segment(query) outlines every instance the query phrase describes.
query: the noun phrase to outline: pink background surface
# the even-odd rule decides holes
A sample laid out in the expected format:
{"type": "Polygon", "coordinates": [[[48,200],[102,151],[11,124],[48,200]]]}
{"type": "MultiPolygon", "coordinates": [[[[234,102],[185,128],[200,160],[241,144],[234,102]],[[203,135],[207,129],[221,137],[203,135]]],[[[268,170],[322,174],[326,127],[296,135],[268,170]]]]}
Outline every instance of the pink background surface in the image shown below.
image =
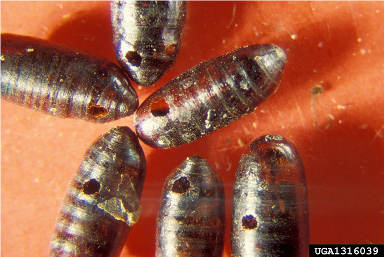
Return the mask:
{"type": "MultiPolygon", "coordinates": [[[[143,211],[139,222],[132,228],[121,256],[154,256],[156,219],[162,188],[167,174],[188,156],[199,155],[207,159],[220,174],[225,184],[227,220],[227,229],[224,256],[230,256],[229,239],[232,193],[235,170],[243,150],[253,139],[268,133],[281,134],[296,145],[301,155],[306,172],[309,194],[311,243],[357,243],[361,244],[384,243],[384,51],[384,2],[190,2],[188,6],[187,21],[183,34],[180,56],[174,67],[155,86],[137,90],[141,102],[152,92],[176,76],[202,61],[225,53],[245,45],[257,43],[274,43],[286,50],[287,62],[284,76],[278,91],[252,114],[196,142],[171,150],[159,150],[143,145],[147,160],[147,175],[142,200],[143,211]],[[312,88],[321,85],[324,89],[321,95],[311,96],[312,88]]],[[[68,185],[80,164],[86,150],[96,138],[114,126],[125,125],[132,127],[132,117],[101,125],[78,120],[55,118],[1,100],[2,217],[2,256],[47,256],[50,238],[68,185]]],[[[116,62],[112,44],[112,35],[108,2],[1,2],[1,32],[29,35],[93,52],[116,62]]]]}

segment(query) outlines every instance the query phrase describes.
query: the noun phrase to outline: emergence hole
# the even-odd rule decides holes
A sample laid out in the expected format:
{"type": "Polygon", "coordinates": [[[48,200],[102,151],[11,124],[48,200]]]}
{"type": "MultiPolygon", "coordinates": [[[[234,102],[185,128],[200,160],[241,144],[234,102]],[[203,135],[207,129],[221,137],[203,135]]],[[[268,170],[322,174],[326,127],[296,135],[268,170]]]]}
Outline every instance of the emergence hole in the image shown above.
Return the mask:
{"type": "Polygon", "coordinates": [[[255,229],[257,226],[257,222],[256,218],[251,215],[247,215],[242,218],[242,226],[246,229],[255,229]]]}
{"type": "Polygon", "coordinates": [[[106,116],[108,112],[107,109],[99,105],[93,104],[90,106],[89,107],[87,111],[89,115],[90,114],[93,117],[97,119],[102,118],[106,116]]]}
{"type": "Polygon", "coordinates": [[[182,194],[186,192],[190,188],[190,184],[189,180],[185,177],[182,177],[180,178],[174,182],[171,190],[175,193],[182,194]]]}
{"type": "Polygon", "coordinates": [[[153,116],[154,115],[156,117],[162,116],[166,116],[169,112],[169,106],[163,97],[162,99],[156,100],[151,102],[150,106],[150,110],[153,116]]]}
{"type": "Polygon", "coordinates": [[[130,51],[128,52],[127,52],[125,57],[127,58],[128,62],[132,64],[132,65],[138,67],[136,66],[140,66],[142,61],[142,57],[135,51],[130,51]]]}
{"type": "Polygon", "coordinates": [[[90,195],[88,194],[93,194],[99,192],[100,188],[100,184],[97,180],[93,179],[91,179],[83,185],[83,191],[84,193],[90,195]]]}

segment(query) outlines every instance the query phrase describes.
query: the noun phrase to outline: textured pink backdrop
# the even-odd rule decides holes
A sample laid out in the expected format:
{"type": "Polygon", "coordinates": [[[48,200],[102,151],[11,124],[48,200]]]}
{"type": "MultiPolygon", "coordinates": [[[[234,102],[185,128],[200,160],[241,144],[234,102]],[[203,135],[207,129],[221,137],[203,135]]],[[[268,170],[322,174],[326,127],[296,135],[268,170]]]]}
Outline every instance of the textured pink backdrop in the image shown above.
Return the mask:
{"type": "MultiPolygon", "coordinates": [[[[148,166],[142,201],[143,211],[139,222],[131,231],[121,256],[153,256],[155,248],[155,227],[161,192],[167,174],[188,156],[199,155],[207,159],[220,174],[225,184],[227,219],[225,256],[230,256],[229,239],[232,189],[237,163],[245,147],[254,139],[267,133],[279,133],[297,145],[306,170],[309,194],[311,243],[384,243],[384,48],[384,2],[189,2],[188,6],[187,21],[183,34],[180,56],[174,67],[153,87],[138,90],[141,102],[150,93],[176,76],[198,63],[248,44],[261,43],[274,43],[286,50],[287,62],[284,76],[278,91],[252,114],[223,129],[193,143],[171,150],[157,150],[143,145],[148,166]],[[324,89],[320,95],[312,95],[311,91],[316,86],[324,89]]],[[[101,125],[76,120],[55,118],[1,100],[2,228],[2,256],[47,256],[50,239],[60,207],[68,185],[77,169],[86,150],[97,137],[115,125],[129,125],[132,129],[132,117],[101,125]]],[[[39,37],[93,52],[116,62],[114,55],[108,2],[1,2],[1,31],[39,37]]]]}

